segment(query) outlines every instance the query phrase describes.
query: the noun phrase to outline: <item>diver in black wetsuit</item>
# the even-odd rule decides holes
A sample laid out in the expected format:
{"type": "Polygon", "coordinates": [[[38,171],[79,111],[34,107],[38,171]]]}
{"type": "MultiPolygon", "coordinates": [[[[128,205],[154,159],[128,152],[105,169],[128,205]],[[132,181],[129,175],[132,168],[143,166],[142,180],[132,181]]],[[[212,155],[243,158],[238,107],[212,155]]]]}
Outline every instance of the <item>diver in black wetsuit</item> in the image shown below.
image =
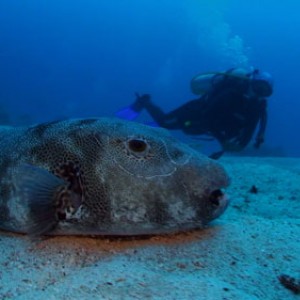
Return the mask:
{"type": "Polygon", "coordinates": [[[211,157],[217,159],[226,151],[240,151],[246,147],[250,141],[258,124],[259,126],[254,147],[257,148],[264,142],[264,137],[267,121],[267,104],[266,97],[272,96],[273,90],[272,79],[268,73],[257,71],[241,74],[234,69],[231,69],[224,73],[218,73],[211,77],[211,88],[198,99],[190,101],[174,110],[168,113],[165,113],[151,101],[150,95],[146,94],[141,96],[137,95],[136,101],[130,106],[131,110],[138,113],[145,108],[159,126],[169,129],[181,129],[185,134],[196,135],[210,135],[218,140],[223,149],[211,155],[211,157]]]}

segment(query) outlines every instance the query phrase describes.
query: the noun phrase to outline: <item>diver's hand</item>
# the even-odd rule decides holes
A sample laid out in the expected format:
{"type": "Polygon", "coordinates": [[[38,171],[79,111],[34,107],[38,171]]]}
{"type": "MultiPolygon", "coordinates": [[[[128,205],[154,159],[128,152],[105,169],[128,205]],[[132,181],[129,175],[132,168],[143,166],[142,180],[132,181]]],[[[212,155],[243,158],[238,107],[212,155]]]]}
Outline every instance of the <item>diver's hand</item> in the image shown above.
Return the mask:
{"type": "Polygon", "coordinates": [[[238,152],[242,150],[243,148],[243,146],[236,140],[234,141],[223,141],[222,143],[222,147],[224,151],[229,152],[238,152]]]}
{"type": "Polygon", "coordinates": [[[209,155],[209,158],[216,160],[220,158],[224,153],[224,150],[220,150],[220,151],[212,153],[213,154],[209,155]]]}
{"type": "Polygon", "coordinates": [[[264,137],[260,136],[258,138],[257,136],[255,143],[254,144],[254,148],[258,149],[263,142],[264,144],[264,137]]]}

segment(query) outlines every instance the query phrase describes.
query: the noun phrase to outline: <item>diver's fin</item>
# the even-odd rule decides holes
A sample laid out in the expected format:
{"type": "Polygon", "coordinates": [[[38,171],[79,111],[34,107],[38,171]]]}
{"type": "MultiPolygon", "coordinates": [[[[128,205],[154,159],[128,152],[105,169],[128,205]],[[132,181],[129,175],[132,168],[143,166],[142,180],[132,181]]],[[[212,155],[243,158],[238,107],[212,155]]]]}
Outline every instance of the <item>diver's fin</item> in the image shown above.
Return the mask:
{"type": "Polygon", "coordinates": [[[116,117],[127,120],[133,120],[137,118],[139,116],[140,112],[135,110],[132,106],[128,106],[116,112],[115,115],[116,117]]]}
{"type": "Polygon", "coordinates": [[[66,186],[66,182],[60,179],[46,170],[44,169],[27,164],[24,164],[18,167],[16,179],[16,189],[23,201],[27,203],[29,210],[29,219],[32,220],[28,223],[27,230],[29,235],[36,236],[45,234],[54,229],[58,222],[55,204],[55,198],[58,188],[66,186]]]}

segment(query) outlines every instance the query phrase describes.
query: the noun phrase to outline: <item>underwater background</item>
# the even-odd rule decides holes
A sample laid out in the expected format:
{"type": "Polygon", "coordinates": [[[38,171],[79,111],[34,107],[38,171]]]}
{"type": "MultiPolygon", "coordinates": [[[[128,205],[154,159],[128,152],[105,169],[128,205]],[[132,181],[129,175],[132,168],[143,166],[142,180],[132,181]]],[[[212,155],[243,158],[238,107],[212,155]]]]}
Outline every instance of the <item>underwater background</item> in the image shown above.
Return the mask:
{"type": "Polygon", "coordinates": [[[266,136],[267,155],[300,156],[299,83],[300,62],[299,57],[300,35],[299,2],[290,0],[282,2],[267,0],[255,1],[223,0],[198,1],[194,0],[110,0],[13,0],[0,0],[0,119],[2,124],[20,125],[70,117],[113,116],[118,109],[127,105],[133,101],[135,92],[150,93],[155,100],[166,112],[195,97],[190,90],[190,79],[199,72],[223,70],[234,66],[257,67],[272,74],[275,84],[274,93],[269,102],[269,120],[266,136]]]}
{"type": "MultiPolygon", "coordinates": [[[[53,299],[98,299],[229,300],[297,300],[300,293],[300,133],[298,83],[300,64],[300,2],[295,0],[278,1],[264,0],[55,0],[0,0],[0,124],[23,125],[66,118],[113,116],[119,109],[127,106],[135,100],[135,92],[151,94],[154,102],[168,111],[196,97],[190,91],[190,80],[197,74],[208,71],[220,71],[233,67],[254,67],[271,73],[274,78],[274,93],[269,100],[269,120],[266,135],[266,143],[258,150],[253,151],[252,142],[240,157],[224,155],[220,160],[231,180],[231,185],[225,191],[231,202],[225,213],[203,230],[167,235],[131,238],[56,236],[33,240],[25,235],[1,231],[0,240],[0,299],[28,300],[53,299]]],[[[171,132],[191,143],[203,143],[176,132],[171,132]]],[[[139,120],[144,123],[152,120],[144,112],[139,120]]],[[[2,204],[0,217],[6,213],[2,204]]]]}

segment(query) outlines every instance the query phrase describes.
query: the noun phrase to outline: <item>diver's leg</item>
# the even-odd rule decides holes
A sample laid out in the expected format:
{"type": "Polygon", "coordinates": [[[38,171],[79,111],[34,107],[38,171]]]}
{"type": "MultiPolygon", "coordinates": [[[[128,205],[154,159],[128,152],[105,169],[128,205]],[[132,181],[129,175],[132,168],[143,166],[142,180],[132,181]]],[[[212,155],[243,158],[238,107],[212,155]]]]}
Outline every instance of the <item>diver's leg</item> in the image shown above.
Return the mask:
{"type": "Polygon", "coordinates": [[[165,127],[165,123],[167,115],[167,114],[163,112],[163,111],[160,107],[156,105],[151,101],[148,102],[143,105],[147,112],[148,112],[155,122],[157,122],[160,126],[165,127]]]}
{"type": "Polygon", "coordinates": [[[150,101],[144,107],[146,110],[157,124],[162,127],[168,129],[183,129],[181,123],[179,115],[177,114],[177,110],[173,111],[169,113],[165,113],[161,108],[150,101]]]}
{"type": "Polygon", "coordinates": [[[159,126],[169,129],[180,129],[179,121],[174,112],[174,111],[170,113],[166,113],[158,106],[154,104],[151,100],[151,99],[150,95],[146,94],[145,95],[139,96],[137,94],[137,100],[133,103],[132,108],[137,111],[142,111],[140,110],[145,109],[159,126]]]}
{"type": "Polygon", "coordinates": [[[121,119],[132,120],[136,119],[144,108],[159,126],[169,129],[180,129],[178,118],[172,115],[177,114],[173,112],[166,114],[164,113],[161,108],[156,105],[152,102],[149,94],[140,95],[136,93],[136,101],[129,106],[117,111],[115,115],[121,119]]]}

